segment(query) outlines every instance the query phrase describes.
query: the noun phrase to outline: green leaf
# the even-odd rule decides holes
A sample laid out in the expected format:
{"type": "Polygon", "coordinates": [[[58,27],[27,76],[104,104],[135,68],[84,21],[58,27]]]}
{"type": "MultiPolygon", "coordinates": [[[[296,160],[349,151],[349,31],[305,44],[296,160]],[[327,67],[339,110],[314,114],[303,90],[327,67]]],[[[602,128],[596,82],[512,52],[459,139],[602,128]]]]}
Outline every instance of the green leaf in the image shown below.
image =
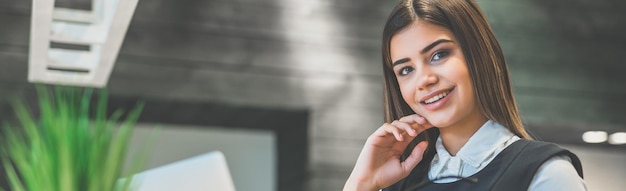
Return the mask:
{"type": "MultiPolygon", "coordinates": [[[[91,106],[93,89],[86,89],[56,86],[50,88],[39,85],[36,90],[39,96],[38,109],[39,116],[34,117],[24,103],[16,99],[12,102],[19,124],[18,126],[4,125],[6,132],[6,144],[2,146],[2,162],[6,167],[6,172],[10,181],[12,190],[20,191],[37,190],[64,191],[112,191],[120,178],[134,126],[143,108],[143,104],[138,104],[125,118],[123,122],[118,122],[124,115],[122,110],[116,110],[107,120],[107,95],[106,90],[101,90],[93,112],[91,106]]],[[[133,174],[144,164],[148,157],[147,148],[138,155],[129,169],[133,174]]],[[[131,175],[124,184],[124,189],[128,188],[133,179],[131,175]]]]}

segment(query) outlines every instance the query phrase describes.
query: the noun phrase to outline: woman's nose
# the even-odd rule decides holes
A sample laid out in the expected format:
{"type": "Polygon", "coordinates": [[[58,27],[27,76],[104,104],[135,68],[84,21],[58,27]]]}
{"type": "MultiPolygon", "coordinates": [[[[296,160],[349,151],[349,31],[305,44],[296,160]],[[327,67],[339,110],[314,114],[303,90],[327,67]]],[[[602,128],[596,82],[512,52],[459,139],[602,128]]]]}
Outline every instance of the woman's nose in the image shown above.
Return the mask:
{"type": "Polygon", "coordinates": [[[422,75],[417,78],[418,82],[417,81],[418,90],[423,91],[427,91],[431,89],[433,85],[434,85],[438,82],[438,78],[437,75],[429,71],[426,71],[422,73],[422,75]]]}

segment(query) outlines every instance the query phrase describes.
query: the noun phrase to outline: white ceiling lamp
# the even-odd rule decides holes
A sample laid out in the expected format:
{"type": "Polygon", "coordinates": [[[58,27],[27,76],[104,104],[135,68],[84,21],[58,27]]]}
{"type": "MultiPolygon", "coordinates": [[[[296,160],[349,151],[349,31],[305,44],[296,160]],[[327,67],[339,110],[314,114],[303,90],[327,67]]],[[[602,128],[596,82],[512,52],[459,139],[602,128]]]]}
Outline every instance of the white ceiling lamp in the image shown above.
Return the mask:
{"type": "Polygon", "coordinates": [[[614,133],[609,136],[608,141],[609,144],[618,145],[626,144],[626,132],[616,132],[618,133],[614,133]]]}
{"type": "Polygon", "coordinates": [[[131,19],[134,13],[138,0],[92,0],[92,10],[83,10],[54,7],[54,0],[33,0],[30,41],[29,66],[28,81],[32,82],[91,87],[104,87],[107,83],[131,19]]]}
{"type": "Polygon", "coordinates": [[[608,135],[607,132],[603,131],[588,131],[583,133],[582,138],[586,143],[599,143],[606,142],[607,140],[608,135]]]}

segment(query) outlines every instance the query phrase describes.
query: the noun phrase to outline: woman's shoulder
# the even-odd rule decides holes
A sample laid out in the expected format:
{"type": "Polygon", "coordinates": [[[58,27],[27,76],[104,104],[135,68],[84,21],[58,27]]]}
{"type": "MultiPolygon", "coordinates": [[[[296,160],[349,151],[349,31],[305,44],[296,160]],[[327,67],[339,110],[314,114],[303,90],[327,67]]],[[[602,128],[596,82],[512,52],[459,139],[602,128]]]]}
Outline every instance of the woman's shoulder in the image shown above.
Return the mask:
{"type": "Polygon", "coordinates": [[[507,153],[508,157],[514,158],[496,186],[496,188],[503,187],[507,187],[512,184],[521,185],[519,186],[531,190],[545,190],[545,188],[550,188],[563,182],[574,183],[579,182],[584,186],[582,179],[583,175],[581,162],[575,154],[568,150],[554,143],[533,140],[521,139],[510,146],[511,147],[507,153]],[[541,188],[539,189],[531,189],[533,188],[541,188]]]}
{"type": "Polygon", "coordinates": [[[540,166],[532,180],[528,189],[533,191],[552,190],[586,190],[586,186],[581,176],[580,176],[572,163],[572,159],[566,155],[557,155],[552,157],[546,161],[540,166]]]}
{"type": "Polygon", "coordinates": [[[578,156],[569,150],[560,146],[560,145],[553,143],[534,140],[523,139],[519,139],[514,145],[518,146],[512,153],[517,155],[515,161],[522,166],[533,164],[537,167],[536,170],[547,164],[559,164],[563,163],[568,164],[573,167],[581,178],[583,178],[582,165],[578,156]]]}

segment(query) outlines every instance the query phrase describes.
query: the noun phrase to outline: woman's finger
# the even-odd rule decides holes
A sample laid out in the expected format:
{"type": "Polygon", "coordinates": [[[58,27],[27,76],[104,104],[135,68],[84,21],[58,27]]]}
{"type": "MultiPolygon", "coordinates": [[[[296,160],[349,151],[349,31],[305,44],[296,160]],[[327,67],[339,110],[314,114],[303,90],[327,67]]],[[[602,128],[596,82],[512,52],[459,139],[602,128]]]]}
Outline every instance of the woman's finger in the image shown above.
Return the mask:
{"type": "Polygon", "coordinates": [[[409,156],[406,160],[402,162],[402,167],[404,171],[404,173],[409,174],[412,170],[422,159],[425,150],[426,150],[428,143],[425,141],[423,141],[417,144],[409,156]]]}
{"type": "Polygon", "coordinates": [[[411,124],[416,123],[420,125],[423,125],[428,127],[432,126],[427,120],[427,119],[422,116],[418,114],[411,114],[413,115],[408,115],[398,119],[398,121],[411,124]]]}
{"type": "Polygon", "coordinates": [[[399,119],[397,120],[399,121],[411,124],[417,122],[418,118],[421,118],[421,116],[417,114],[411,114],[413,115],[409,115],[402,117],[399,119]]]}
{"type": "Polygon", "coordinates": [[[384,123],[379,129],[377,129],[373,135],[380,137],[382,137],[390,135],[390,134],[394,136],[397,141],[403,141],[402,130],[388,123],[384,123]]]}
{"type": "Polygon", "coordinates": [[[395,120],[390,124],[404,130],[409,136],[417,136],[418,133],[417,132],[409,123],[401,122],[397,120],[395,120]]]}
{"type": "Polygon", "coordinates": [[[421,116],[418,116],[414,119],[416,123],[427,128],[433,127],[432,126],[428,121],[427,119],[421,116]]]}
{"type": "Polygon", "coordinates": [[[425,130],[430,128],[433,127],[427,120],[427,119],[417,114],[413,114],[411,115],[405,116],[399,119],[398,121],[410,124],[412,128],[413,129],[417,130],[418,134],[425,130]]]}

